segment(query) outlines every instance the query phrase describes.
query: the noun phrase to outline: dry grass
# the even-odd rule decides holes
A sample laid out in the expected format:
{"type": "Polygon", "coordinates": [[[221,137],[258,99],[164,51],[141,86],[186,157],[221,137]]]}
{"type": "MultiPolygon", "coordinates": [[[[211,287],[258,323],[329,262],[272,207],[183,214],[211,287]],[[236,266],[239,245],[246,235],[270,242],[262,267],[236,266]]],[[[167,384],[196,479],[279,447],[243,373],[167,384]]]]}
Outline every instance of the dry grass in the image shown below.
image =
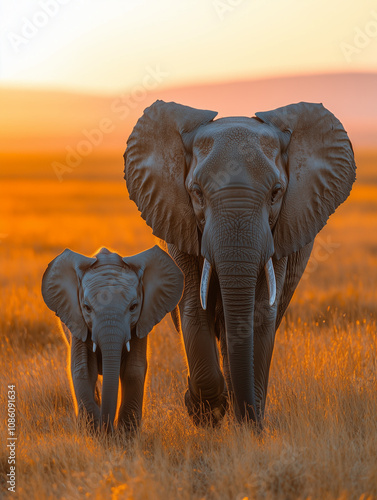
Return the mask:
{"type": "MultiPolygon", "coordinates": [[[[126,255],[139,252],[155,242],[127,198],[124,182],[54,181],[3,181],[1,217],[9,225],[0,228],[0,232],[8,235],[0,244],[1,275],[0,284],[2,311],[0,315],[1,371],[1,436],[6,437],[5,416],[7,383],[15,383],[17,387],[17,499],[81,498],[188,499],[194,498],[221,499],[263,498],[270,499],[334,499],[377,498],[377,398],[376,394],[377,350],[376,332],[377,204],[376,155],[360,155],[358,181],[350,198],[321,233],[306,273],[278,333],[271,372],[269,397],[264,433],[256,436],[249,428],[238,426],[229,414],[219,429],[197,429],[189,420],[183,402],[187,373],[180,341],[167,318],[150,336],[149,367],[143,426],[132,442],[120,434],[110,438],[92,436],[75,420],[66,372],[66,349],[52,313],[47,310],[40,296],[40,280],[47,263],[66,246],[89,255],[101,245],[107,245],[126,255]]],[[[7,454],[3,449],[1,456],[1,488],[5,489],[5,475],[8,471],[7,454]]]]}

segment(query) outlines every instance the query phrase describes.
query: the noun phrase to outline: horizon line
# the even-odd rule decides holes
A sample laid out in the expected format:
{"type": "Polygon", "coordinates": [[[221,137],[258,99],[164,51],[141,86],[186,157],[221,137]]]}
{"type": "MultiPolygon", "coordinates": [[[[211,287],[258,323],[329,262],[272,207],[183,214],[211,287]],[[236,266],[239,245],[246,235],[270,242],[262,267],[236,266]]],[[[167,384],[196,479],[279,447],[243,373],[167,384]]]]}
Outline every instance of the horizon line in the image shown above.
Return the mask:
{"type": "MultiPolygon", "coordinates": [[[[338,71],[305,72],[301,73],[277,74],[269,76],[260,76],[253,78],[249,78],[209,80],[203,81],[199,80],[191,83],[180,83],[158,87],[158,90],[163,92],[171,90],[185,90],[191,88],[216,86],[247,83],[253,83],[267,81],[295,79],[302,78],[324,77],[329,76],[353,76],[351,75],[377,76],[377,70],[360,70],[338,71]]],[[[90,90],[86,90],[79,88],[67,86],[45,85],[37,85],[14,83],[8,83],[4,84],[0,81],[0,92],[5,91],[45,92],[76,95],[80,96],[105,97],[110,97],[125,93],[132,91],[133,86],[125,88],[116,92],[103,92],[90,90]]]]}

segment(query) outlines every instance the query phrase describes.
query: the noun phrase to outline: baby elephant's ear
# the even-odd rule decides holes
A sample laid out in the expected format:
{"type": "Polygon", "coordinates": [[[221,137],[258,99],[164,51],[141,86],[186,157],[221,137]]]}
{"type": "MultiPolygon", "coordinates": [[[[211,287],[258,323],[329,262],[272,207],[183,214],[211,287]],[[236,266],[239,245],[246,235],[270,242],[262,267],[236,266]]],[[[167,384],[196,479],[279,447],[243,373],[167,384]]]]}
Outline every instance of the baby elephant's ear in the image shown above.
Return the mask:
{"type": "Polygon", "coordinates": [[[62,253],[55,258],[48,266],[42,278],[42,295],[46,304],[61,320],[69,329],[74,336],[84,341],[87,339],[87,326],[82,315],[78,295],[79,280],[83,274],[96,260],[95,258],[90,258],[74,252],[66,248],[62,253]]]}
{"type": "Polygon", "coordinates": [[[148,250],[131,257],[126,257],[122,259],[126,264],[138,268],[142,277],[143,291],[143,303],[142,308],[138,322],[136,326],[136,333],[139,338],[143,338],[152,330],[155,325],[161,321],[166,314],[174,309],[180,300],[182,295],[184,284],[184,278],[182,272],[169,255],[156,245],[152,248],[148,250]]]}

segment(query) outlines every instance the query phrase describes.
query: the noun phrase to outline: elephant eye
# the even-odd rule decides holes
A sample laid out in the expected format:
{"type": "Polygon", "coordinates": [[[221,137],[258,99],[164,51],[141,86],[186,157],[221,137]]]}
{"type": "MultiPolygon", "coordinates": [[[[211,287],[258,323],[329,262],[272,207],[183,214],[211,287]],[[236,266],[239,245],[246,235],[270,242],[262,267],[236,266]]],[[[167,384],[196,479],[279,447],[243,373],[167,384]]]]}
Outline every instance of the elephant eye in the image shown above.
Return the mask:
{"type": "Polygon", "coordinates": [[[276,184],[273,189],[271,195],[271,201],[272,205],[278,198],[281,192],[282,188],[283,187],[279,184],[276,184]]]}
{"type": "Polygon", "coordinates": [[[84,302],[84,306],[83,306],[86,312],[90,313],[92,310],[92,309],[89,304],[85,303],[84,302]]]}
{"type": "Polygon", "coordinates": [[[138,306],[138,303],[137,302],[133,302],[135,303],[131,304],[130,308],[129,308],[131,312],[135,311],[138,306]]]}
{"type": "Polygon", "coordinates": [[[191,191],[193,195],[197,202],[201,205],[203,205],[203,194],[201,188],[196,184],[195,183],[192,187],[191,191]]]}

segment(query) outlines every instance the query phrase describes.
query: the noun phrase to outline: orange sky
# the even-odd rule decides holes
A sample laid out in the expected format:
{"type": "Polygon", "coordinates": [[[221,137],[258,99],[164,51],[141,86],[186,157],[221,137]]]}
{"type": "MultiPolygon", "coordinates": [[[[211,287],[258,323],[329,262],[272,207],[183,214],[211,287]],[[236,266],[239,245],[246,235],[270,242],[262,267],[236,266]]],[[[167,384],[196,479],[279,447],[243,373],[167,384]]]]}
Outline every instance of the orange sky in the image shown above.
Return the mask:
{"type": "Polygon", "coordinates": [[[2,28],[0,82],[8,87],[14,85],[48,87],[98,93],[113,93],[131,89],[149,79],[152,85],[156,79],[160,88],[195,83],[236,80],[297,73],[377,71],[377,7],[375,1],[333,0],[193,0],[109,0],[105,2],[98,0],[20,0],[2,3],[0,14],[2,28]]]}

